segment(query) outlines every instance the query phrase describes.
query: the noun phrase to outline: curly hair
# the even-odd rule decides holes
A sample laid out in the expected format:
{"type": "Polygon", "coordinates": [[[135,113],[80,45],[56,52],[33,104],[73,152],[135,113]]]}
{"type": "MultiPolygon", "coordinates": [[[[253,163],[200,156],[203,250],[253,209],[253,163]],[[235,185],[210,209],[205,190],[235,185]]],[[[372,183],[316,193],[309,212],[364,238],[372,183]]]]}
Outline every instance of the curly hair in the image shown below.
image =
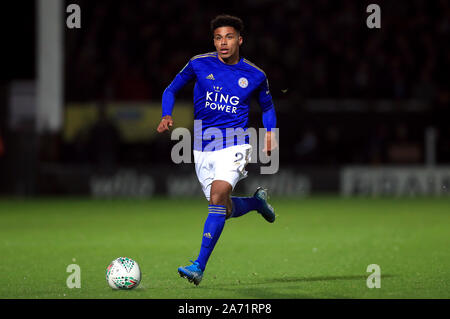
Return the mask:
{"type": "Polygon", "coordinates": [[[244,26],[243,21],[239,18],[238,17],[225,14],[223,14],[215,17],[211,22],[211,32],[214,33],[214,29],[215,30],[220,27],[229,26],[234,28],[239,34],[244,30],[244,26]]]}

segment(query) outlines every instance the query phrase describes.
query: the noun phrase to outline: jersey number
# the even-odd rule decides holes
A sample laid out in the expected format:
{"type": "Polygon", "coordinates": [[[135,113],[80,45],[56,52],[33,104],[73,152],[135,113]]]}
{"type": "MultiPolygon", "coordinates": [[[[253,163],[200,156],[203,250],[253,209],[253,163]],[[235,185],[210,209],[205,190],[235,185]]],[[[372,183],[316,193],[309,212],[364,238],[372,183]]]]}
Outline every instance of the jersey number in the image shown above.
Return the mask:
{"type": "MultiPolygon", "coordinates": [[[[244,160],[244,154],[240,152],[238,152],[235,154],[236,160],[233,162],[240,162],[243,158],[244,160]]],[[[249,159],[249,151],[247,151],[245,157],[245,166],[248,163],[249,159]]]]}
{"type": "Polygon", "coordinates": [[[242,160],[244,157],[244,155],[242,153],[238,152],[235,154],[235,158],[236,157],[238,158],[233,162],[238,162],[242,160]]]}

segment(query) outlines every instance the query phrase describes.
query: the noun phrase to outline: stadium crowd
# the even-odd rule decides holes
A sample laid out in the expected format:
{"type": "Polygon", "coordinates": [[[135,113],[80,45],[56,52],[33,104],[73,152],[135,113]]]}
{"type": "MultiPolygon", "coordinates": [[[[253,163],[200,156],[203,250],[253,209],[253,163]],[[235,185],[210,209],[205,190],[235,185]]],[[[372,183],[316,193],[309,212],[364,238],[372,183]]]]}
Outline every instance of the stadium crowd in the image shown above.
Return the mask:
{"type": "MultiPolygon", "coordinates": [[[[381,8],[381,29],[369,29],[366,25],[368,3],[352,1],[294,1],[247,0],[230,1],[220,10],[210,1],[141,1],[79,0],[83,16],[81,30],[66,30],[66,102],[73,102],[131,100],[158,101],[167,85],[192,56],[214,50],[208,23],[213,16],[224,12],[240,16],[245,22],[243,55],[266,71],[275,103],[283,100],[288,107],[280,110],[279,127],[292,126],[291,118],[298,118],[300,130],[283,135],[283,145],[293,145],[281,155],[298,162],[313,163],[407,162],[420,163],[423,159],[424,129],[431,125],[438,128],[440,161],[450,161],[450,133],[442,115],[448,116],[449,95],[447,78],[450,67],[449,32],[450,3],[445,0],[435,1],[415,0],[406,2],[394,1],[377,1],[381,8]],[[411,120],[408,113],[394,112],[385,116],[391,120],[367,117],[365,122],[353,126],[354,119],[345,118],[325,127],[320,125],[320,116],[310,114],[303,106],[306,99],[389,99],[395,101],[418,99],[428,101],[426,116],[420,115],[411,120]],[[395,144],[409,147],[403,148],[407,155],[395,150],[395,144]],[[365,131],[354,134],[358,127],[365,131]]],[[[191,88],[186,88],[180,94],[181,98],[191,99],[191,88]]],[[[330,117],[342,118],[337,112],[330,117]]]]}

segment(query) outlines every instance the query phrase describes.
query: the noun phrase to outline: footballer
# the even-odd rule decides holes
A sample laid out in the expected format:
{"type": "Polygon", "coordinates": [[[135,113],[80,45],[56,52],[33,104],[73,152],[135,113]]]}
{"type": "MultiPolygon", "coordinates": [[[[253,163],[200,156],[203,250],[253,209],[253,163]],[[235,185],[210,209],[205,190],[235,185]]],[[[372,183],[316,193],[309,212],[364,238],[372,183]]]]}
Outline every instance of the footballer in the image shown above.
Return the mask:
{"type": "Polygon", "coordinates": [[[236,135],[226,134],[231,129],[248,129],[250,100],[255,94],[262,111],[262,121],[266,131],[264,152],[269,153],[278,146],[274,134],[276,126],[276,115],[268,84],[268,80],[264,71],[240,55],[239,50],[243,42],[243,23],[240,18],[228,15],[220,15],[211,20],[211,30],[216,51],[193,56],[165,90],[162,96],[162,118],[157,128],[158,133],[166,132],[173,124],[172,112],[177,92],[191,81],[195,81],[193,94],[195,123],[201,123],[200,127],[194,125],[194,154],[195,170],[205,196],[209,202],[207,218],[205,222],[199,255],[191,265],[177,268],[180,276],[197,285],[201,282],[209,258],[221,234],[227,219],[240,217],[249,212],[255,210],[267,221],[271,223],[275,222],[275,213],[273,208],[267,201],[267,190],[259,187],[251,197],[233,197],[232,192],[238,182],[247,176],[246,165],[250,160],[252,151],[248,136],[236,139],[236,135]],[[211,132],[215,132],[213,141],[211,132]]]}

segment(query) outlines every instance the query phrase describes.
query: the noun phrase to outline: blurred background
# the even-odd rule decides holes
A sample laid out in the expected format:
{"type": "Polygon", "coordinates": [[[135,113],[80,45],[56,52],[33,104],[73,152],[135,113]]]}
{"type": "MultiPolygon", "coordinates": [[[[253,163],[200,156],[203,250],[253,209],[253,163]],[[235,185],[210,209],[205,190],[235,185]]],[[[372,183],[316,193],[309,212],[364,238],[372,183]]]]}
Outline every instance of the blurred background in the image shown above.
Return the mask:
{"type": "MultiPolygon", "coordinates": [[[[101,0],[89,1],[21,0],[6,2],[3,41],[7,44],[2,61],[0,96],[0,194],[11,196],[68,195],[102,197],[203,196],[192,164],[174,164],[170,157],[173,144],[169,134],[157,135],[156,128],[161,116],[161,97],[165,88],[192,56],[214,50],[208,22],[217,15],[224,13],[240,16],[245,24],[242,55],[266,71],[276,107],[280,132],[280,171],[275,175],[259,175],[260,164],[249,164],[250,177],[239,184],[236,192],[252,193],[259,184],[267,185],[275,195],[300,196],[328,193],[350,196],[366,195],[383,196],[450,195],[450,108],[448,75],[450,68],[450,1],[406,1],[303,1],[239,0],[218,4],[211,1],[123,1],[101,0]],[[369,29],[366,24],[368,5],[373,2],[381,7],[381,28],[369,29]],[[70,4],[77,4],[81,10],[81,28],[70,28],[65,24],[71,13],[65,11],[70,4]]],[[[174,111],[175,126],[193,128],[192,84],[180,91],[174,111]]],[[[262,127],[261,112],[255,99],[251,108],[251,127],[262,127]]]]}

